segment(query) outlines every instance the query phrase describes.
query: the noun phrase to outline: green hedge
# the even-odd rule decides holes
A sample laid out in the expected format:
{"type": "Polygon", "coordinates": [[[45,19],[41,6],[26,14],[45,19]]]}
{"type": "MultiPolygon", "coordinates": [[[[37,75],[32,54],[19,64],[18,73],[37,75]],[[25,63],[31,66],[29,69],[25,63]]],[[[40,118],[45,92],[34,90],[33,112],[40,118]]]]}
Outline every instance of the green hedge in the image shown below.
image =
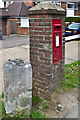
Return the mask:
{"type": "Polygon", "coordinates": [[[80,23],[80,17],[65,17],[65,22],[75,22],[80,23]]]}

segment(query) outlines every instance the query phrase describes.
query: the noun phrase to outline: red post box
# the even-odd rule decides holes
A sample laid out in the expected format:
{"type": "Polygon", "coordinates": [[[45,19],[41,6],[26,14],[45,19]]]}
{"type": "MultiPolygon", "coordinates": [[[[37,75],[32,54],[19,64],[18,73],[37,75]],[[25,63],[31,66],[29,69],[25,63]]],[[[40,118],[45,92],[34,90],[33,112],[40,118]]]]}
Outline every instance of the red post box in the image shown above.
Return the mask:
{"type": "Polygon", "coordinates": [[[61,61],[62,61],[62,20],[60,19],[53,19],[52,22],[52,27],[53,41],[53,49],[52,47],[53,51],[53,64],[55,64],[61,61]]]}

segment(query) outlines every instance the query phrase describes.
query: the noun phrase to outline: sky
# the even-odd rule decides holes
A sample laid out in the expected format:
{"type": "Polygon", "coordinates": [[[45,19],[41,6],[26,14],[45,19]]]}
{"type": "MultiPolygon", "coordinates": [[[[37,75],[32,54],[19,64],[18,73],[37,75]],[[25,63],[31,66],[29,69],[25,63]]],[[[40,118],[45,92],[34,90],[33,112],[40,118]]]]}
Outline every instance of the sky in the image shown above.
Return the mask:
{"type": "Polygon", "coordinates": [[[2,0],[0,0],[0,8],[3,8],[4,6],[4,2],[3,4],[2,0]]]}

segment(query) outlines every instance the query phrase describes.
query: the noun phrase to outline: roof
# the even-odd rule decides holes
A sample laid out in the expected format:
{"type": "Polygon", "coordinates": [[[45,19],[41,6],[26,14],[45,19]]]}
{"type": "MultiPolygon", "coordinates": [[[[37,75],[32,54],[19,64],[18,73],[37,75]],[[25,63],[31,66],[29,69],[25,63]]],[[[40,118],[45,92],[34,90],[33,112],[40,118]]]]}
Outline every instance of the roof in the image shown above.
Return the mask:
{"type": "Polygon", "coordinates": [[[11,5],[6,8],[2,9],[0,9],[0,17],[2,15],[3,16],[16,17],[28,17],[28,6],[23,2],[13,2],[11,5]]]}
{"type": "Polygon", "coordinates": [[[55,0],[53,1],[65,2],[70,2],[75,3],[80,1],[80,0],[55,0]]]}
{"type": "Polygon", "coordinates": [[[5,17],[9,16],[8,11],[7,12],[6,8],[0,8],[0,16],[3,17],[1,16],[5,17]]]}
{"type": "MultiPolygon", "coordinates": [[[[80,0],[44,0],[45,1],[56,1],[69,2],[79,2],[80,0]]],[[[38,2],[43,1],[43,0],[29,0],[30,2],[34,1],[32,2],[38,2]]],[[[17,1],[25,1],[23,0],[14,0],[17,1]]],[[[6,2],[6,0],[3,1],[6,2]]],[[[12,0],[7,0],[10,1],[12,0]]],[[[27,1],[28,0],[26,0],[26,1],[27,1]]]]}
{"type": "Polygon", "coordinates": [[[58,6],[56,6],[56,5],[51,3],[47,1],[42,1],[44,2],[41,2],[36,5],[29,10],[29,11],[36,10],[43,10],[41,9],[48,10],[54,10],[61,11],[65,11],[65,10],[58,6]]]}

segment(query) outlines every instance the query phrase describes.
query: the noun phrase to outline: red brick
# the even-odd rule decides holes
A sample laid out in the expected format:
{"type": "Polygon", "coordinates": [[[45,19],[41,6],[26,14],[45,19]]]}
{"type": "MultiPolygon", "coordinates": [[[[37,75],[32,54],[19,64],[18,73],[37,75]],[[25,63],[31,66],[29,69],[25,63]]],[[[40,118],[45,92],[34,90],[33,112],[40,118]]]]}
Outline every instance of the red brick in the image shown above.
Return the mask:
{"type": "Polygon", "coordinates": [[[38,48],[43,48],[43,45],[37,44],[34,46],[38,48]]]}
{"type": "Polygon", "coordinates": [[[45,32],[47,31],[43,32],[38,32],[39,35],[51,35],[51,32],[45,32]]]}
{"type": "Polygon", "coordinates": [[[45,28],[45,31],[51,31],[51,27],[47,27],[49,28],[45,28]]]}
{"type": "Polygon", "coordinates": [[[45,19],[44,21],[47,22],[51,22],[53,20],[49,19],[45,19]]]}
{"type": "Polygon", "coordinates": [[[41,52],[45,53],[50,52],[49,50],[39,49],[39,52],[41,52]]]}
{"type": "Polygon", "coordinates": [[[43,22],[43,19],[34,19],[34,22],[43,22]]]}
{"type": "Polygon", "coordinates": [[[36,27],[35,29],[34,27],[34,30],[41,31],[43,31],[43,28],[36,27]]]}
{"type": "Polygon", "coordinates": [[[38,26],[51,26],[51,23],[42,22],[38,24],[40,25],[38,26]]]}
{"type": "Polygon", "coordinates": [[[34,51],[38,51],[38,48],[30,48],[30,50],[34,51]]]}

